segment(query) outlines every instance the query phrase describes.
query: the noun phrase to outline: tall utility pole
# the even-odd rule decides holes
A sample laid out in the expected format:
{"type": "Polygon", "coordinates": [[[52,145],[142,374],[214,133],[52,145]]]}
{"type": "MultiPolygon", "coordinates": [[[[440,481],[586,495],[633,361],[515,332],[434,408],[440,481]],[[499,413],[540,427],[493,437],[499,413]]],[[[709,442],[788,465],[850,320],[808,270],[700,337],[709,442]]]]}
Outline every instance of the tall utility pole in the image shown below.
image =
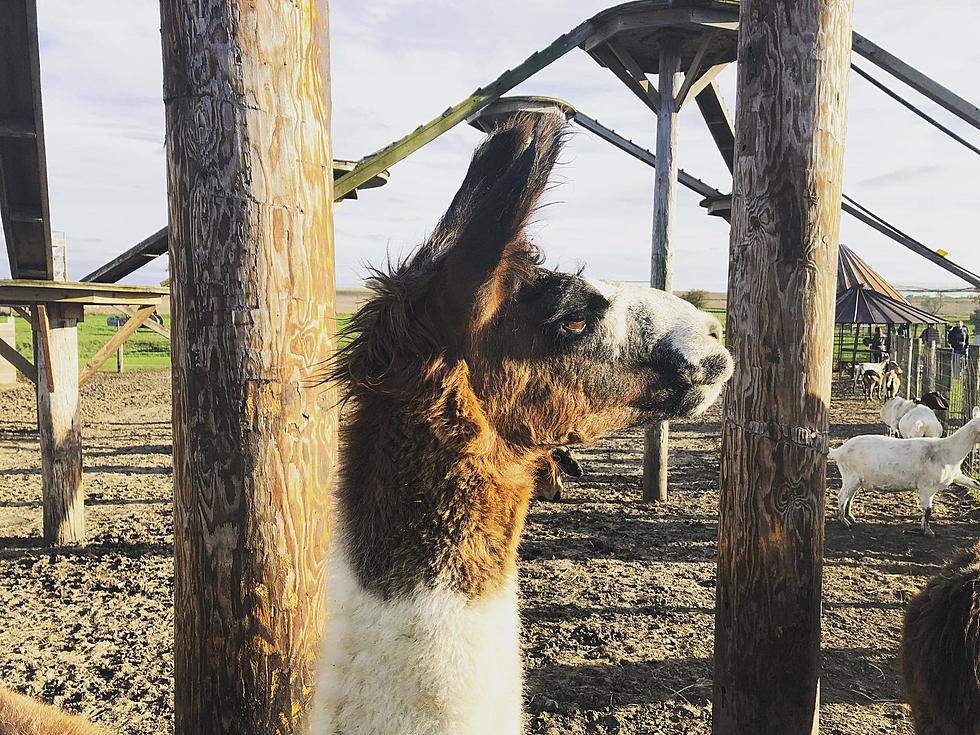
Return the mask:
{"type": "Polygon", "coordinates": [[[726,392],[721,461],[721,498],[718,553],[713,730],[718,735],[798,735],[818,732],[820,613],[827,438],[841,190],[851,39],[851,0],[743,0],[741,7],[727,338],[736,360],[735,374],[726,392]]]}
{"type": "Polygon", "coordinates": [[[244,4],[217,0],[161,0],[169,203],[169,245],[172,270],[175,528],[175,727],[177,735],[301,733],[316,680],[316,662],[323,619],[328,492],[335,473],[337,415],[332,394],[308,385],[310,369],[329,358],[334,348],[335,281],[333,252],[327,6],[314,0],[256,0],[244,4]]]}

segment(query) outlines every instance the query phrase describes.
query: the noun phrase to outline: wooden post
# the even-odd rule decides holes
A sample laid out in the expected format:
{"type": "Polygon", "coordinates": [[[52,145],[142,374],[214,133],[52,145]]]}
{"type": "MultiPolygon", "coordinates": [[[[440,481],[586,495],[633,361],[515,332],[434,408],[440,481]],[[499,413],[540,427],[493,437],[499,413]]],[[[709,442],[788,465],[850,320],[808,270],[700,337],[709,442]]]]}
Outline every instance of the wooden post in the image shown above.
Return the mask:
{"type": "Polygon", "coordinates": [[[922,369],[922,347],[921,343],[918,339],[914,339],[910,336],[911,349],[912,354],[910,371],[905,380],[905,399],[912,399],[922,394],[920,392],[922,369]]]}
{"type": "Polygon", "coordinates": [[[84,500],[79,399],[77,329],[80,307],[52,305],[34,307],[34,348],[37,377],[37,405],[42,467],[43,537],[46,544],[57,546],[79,544],[84,541],[84,500]]]}
{"type": "Polygon", "coordinates": [[[256,0],[244,4],[215,0],[161,0],[168,177],[172,306],[175,566],[175,733],[182,735],[301,733],[315,686],[324,600],[328,497],[336,466],[337,397],[309,379],[334,352],[335,282],[333,251],[327,5],[313,0],[256,0]]]}
{"type": "Polygon", "coordinates": [[[935,385],[936,357],[936,340],[932,339],[928,339],[924,343],[923,373],[921,393],[927,393],[936,390],[935,385]]]}
{"type": "Polygon", "coordinates": [[[722,434],[713,715],[713,732],[717,735],[799,735],[818,732],[820,615],[828,416],[831,393],[831,359],[851,26],[851,0],[742,0],[740,21],[736,141],[727,335],[737,366],[727,390],[722,434]]]}
{"type": "Polygon", "coordinates": [[[120,344],[116,350],[116,359],[117,363],[116,370],[117,373],[124,373],[124,345],[120,344]]]}
{"type": "MultiPolygon", "coordinates": [[[[677,178],[678,109],[675,98],[681,83],[679,46],[664,40],[661,47],[658,76],[660,89],[657,125],[651,268],[650,286],[670,293],[672,289],[672,252],[671,248],[672,218],[677,178]]],[[[643,474],[643,500],[667,501],[667,475],[669,424],[665,421],[649,427],[645,435],[643,474]]]]}

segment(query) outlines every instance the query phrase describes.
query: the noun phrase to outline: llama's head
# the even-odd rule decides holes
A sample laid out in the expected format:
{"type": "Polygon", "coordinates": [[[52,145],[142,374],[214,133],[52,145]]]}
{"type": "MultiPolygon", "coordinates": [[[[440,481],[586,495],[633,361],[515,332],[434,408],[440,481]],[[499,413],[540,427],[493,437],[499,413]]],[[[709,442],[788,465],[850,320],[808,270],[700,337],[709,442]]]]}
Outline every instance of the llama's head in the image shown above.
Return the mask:
{"type": "Polygon", "coordinates": [[[732,372],[732,359],[721,344],[720,322],[670,294],[644,288],[620,287],[541,267],[541,256],[525,232],[561,148],[564,121],[555,115],[517,116],[492,133],[475,154],[462,185],[430,239],[409,260],[372,280],[376,296],[354,318],[349,329],[357,335],[341,356],[338,374],[358,400],[369,396],[402,402],[424,400],[434,406],[430,422],[437,431],[470,441],[489,435],[516,450],[549,450],[558,445],[586,441],[627,425],[701,413],[715,400],[732,372]]]}

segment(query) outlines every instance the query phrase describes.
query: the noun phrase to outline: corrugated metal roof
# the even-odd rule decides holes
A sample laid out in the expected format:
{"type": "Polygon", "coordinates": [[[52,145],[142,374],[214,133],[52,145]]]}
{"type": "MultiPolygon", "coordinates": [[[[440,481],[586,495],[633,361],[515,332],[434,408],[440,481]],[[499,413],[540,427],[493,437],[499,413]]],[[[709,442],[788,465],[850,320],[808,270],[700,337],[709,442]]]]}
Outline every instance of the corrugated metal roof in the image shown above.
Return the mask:
{"type": "Polygon", "coordinates": [[[924,311],[913,306],[906,301],[898,301],[873,289],[858,285],[847,289],[837,295],[835,323],[852,324],[937,324],[946,321],[941,317],[924,311]]]}
{"type": "Polygon", "coordinates": [[[908,300],[892,286],[850,248],[842,243],[839,250],[837,289],[838,294],[856,286],[863,286],[905,304],[909,304],[908,300]]]}

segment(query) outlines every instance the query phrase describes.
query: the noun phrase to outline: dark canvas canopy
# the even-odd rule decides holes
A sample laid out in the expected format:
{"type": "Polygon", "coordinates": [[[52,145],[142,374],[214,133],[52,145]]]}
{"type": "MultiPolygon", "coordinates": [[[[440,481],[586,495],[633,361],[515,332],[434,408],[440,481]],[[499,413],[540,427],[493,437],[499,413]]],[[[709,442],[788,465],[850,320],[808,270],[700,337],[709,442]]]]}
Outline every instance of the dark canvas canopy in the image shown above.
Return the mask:
{"type": "Polygon", "coordinates": [[[856,286],[862,286],[899,302],[909,304],[906,298],[872,268],[850,248],[842,243],[839,248],[837,291],[838,295],[856,286]]]}
{"type": "Polygon", "coordinates": [[[900,301],[870,288],[857,285],[838,293],[837,297],[835,322],[839,324],[933,324],[945,322],[941,317],[917,308],[904,300],[900,301]]]}

